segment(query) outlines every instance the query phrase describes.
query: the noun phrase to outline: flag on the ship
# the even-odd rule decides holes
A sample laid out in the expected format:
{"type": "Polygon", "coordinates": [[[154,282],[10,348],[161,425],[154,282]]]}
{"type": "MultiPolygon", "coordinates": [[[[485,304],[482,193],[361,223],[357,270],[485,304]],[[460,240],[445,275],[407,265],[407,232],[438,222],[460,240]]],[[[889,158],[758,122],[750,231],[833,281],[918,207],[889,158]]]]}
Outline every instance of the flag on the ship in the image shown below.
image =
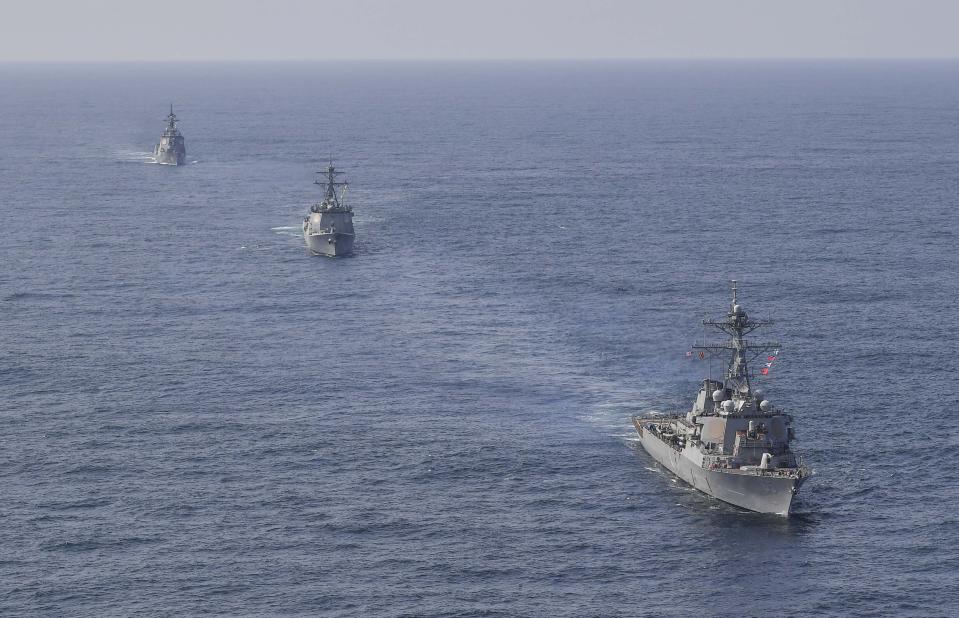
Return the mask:
{"type": "Polygon", "coordinates": [[[772,354],[767,356],[767,362],[761,370],[761,375],[768,375],[769,372],[773,363],[777,358],[779,353],[779,349],[775,349],[772,354]]]}

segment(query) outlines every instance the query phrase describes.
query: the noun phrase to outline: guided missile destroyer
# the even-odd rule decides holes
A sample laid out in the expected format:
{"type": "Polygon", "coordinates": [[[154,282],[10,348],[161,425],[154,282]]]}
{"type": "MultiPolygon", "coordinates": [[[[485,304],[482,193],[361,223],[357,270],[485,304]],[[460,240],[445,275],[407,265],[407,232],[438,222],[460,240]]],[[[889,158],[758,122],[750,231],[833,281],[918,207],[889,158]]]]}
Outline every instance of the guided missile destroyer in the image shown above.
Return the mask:
{"type": "Polygon", "coordinates": [[[794,496],[811,472],[789,447],[794,435],[791,416],[764,399],[760,389],[753,389],[748,363],[763,354],[772,361],[780,345],[773,343],[756,343],[746,339],[747,334],[772,322],[751,319],[737,299],[736,281],[732,281],[732,302],[725,320],[703,320],[704,327],[716,328],[728,337],[726,341],[711,343],[704,338],[702,345],[694,345],[701,359],[720,357],[727,364],[721,381],[712,379],[708,371],[691,410],[684,414],[633,417],[633,422],[639,434],[642,446],[652,457],[685,482],[708,495],[752,511],[788,516],[794,496]]]}
{"type": "Polygon", "coordinates": [[[167,117],[168,125],[162,134],[159,142],[154,149],[154,156],[157,162],[166,165],[181,165],[186,163],[186,157],[185,140],[183,136],[177,128],[177,118],[173,111],[173,106],[171,102],[170,108],[170,112],[167,117]]]}
{"type": "MultiPolygon", "coordinates": [[[[343,173],[335,170],[331,157],[328,168],[325,172],[326,181],[315,180],[314,184],[326,184],[326,192],[323,201],[312,206],[308,216],[304,219],[303,230],[305,241],[312,254],[333,257],[349,255],[353,252],[354,235],[353,220],[353,210],[345,201],[348,185],[344,182],[337,182],[335,177],[343,173]],[[336,187],[342,187],[338,195],[336,187]]],[[[318,174],[325,174],[321,170],[318,174]]]]}

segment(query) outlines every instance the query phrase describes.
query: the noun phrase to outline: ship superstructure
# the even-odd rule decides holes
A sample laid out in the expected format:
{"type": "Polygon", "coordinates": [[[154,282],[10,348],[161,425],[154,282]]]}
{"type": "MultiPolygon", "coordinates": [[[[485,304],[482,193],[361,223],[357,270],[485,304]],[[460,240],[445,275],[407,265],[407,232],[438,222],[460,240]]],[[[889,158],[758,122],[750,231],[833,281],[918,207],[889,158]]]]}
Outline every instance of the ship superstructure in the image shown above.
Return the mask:
{"type": "Polygon", "coordinates": [[[729,337],[723,342],[707,342],[705,334],[703,343],[694,346],[702,359],[723,358],[725,369],[721,379],[712,379],[709,370],[690,411],[685,414],[634,417],[633,421],[645,450],[674,474],[700,491],[724,501],[749,510],[786,516],[790,510],[794,495],[811,472],[789,446],[795,435],[791,416],[775,406],[753,385],[748,363],[761,354],[772,359],[780,346],[775,343],[758,343],[747,339],[747,335],[772,322],[751,319],[737,299],[736,281],[732,281],[732,302],[725,320],[703,320],[704,328],[716,329],[729,337]]]}
{"type": "Polygon", "coordinates": [[[170,108],[170,112],[166,119],[168,124],[162,134],[159,142],[154,149],[154,156],[157,162],[166,165],[182,165],[186,163],[186,158],[185,139],[178,129],[177,124],[178,120],[173,111],[173,106],[171,102],[170,108]]]}
{"type": "Polygon", "coordinates": [[[354,242],[353,209],[346,202],[347,182],[337,182],[336,177],[343,173],[335,170],[331,156],[327,170],[316,173],[325,175],[324,180],[317,178],[313,184],[327,185],[323,201],[312,205],[309,213],[303,223],[303,232],[307,246],[312,254],[332,257],[352,255],[354,242]]]}

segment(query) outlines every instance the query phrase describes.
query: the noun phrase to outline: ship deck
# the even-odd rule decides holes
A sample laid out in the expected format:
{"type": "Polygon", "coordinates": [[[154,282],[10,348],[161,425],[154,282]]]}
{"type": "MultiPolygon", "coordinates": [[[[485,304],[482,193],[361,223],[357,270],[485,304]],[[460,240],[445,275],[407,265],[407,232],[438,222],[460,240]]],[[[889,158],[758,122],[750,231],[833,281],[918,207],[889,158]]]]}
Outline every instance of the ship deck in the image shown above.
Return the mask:
{"type": "MultiPolygon", "coordinates": [[[[739,475],[744,476],[773,477],[801,479],[811,475],[811,470],[801,463],[801,457],[797,456],[800,461],[799,466],[792,468],[760,468],[756,466],[748,466],[740,467],[733,464],[734,458],[733,454],[705,454],[701,465],[703,469],[719,473],[739,475]]],[[[679,453],[683,450],[674,443],[665,440],[655,431],[646,432],[643,428],[643,424],[669,425],[678,424],[692,431],[695,426],[680,415],[634,416],[632,420],[643,439],[648,435],[656,439],[662,444],[679,453]]]]}

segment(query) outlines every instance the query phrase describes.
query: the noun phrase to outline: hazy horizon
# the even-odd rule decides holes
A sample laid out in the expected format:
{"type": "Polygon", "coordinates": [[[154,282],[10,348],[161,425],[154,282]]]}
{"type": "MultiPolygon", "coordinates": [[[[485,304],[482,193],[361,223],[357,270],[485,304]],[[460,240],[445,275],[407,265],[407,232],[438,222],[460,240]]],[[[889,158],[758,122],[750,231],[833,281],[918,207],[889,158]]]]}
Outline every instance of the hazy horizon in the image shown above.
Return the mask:
{"type": "Polygon", "coordinates": [[[899,63],[907,64],[918,63],[936,63],[949,64],[959,62],[959,57],[835,57],[689,57],[601,58],[556,57],[544,58],[525,57],[521,58],[388,58],[274,59],[241,58],[231,59],[194,59],[166,60],[144,59],[122,60],[107,59],[99,60],[0,60],[0,66],[24,65],[68,66],[73,65],[118,65],[141,66],[187,65],[326,64],[409,64],[449,64],[453,65],[488,64],[598,64],[634,63],[639,64],[708,64],[712,63],[749,64],[766,64],[771,63],[794,64],[833,63],[866,64],[899,63]]]}
{"type": "Polygon", "coordinates": [[[489,0],[485,2],[356,0],[348,4],[328,1],[284,0],[268,3],[252,0],[210,0],[200,3],[170,0],[161,5],[139,1],[95,0],[81,4],[50,0],[7,6],[0,28],[0,63],[42,62],[46,63],[351,61],[629,60],[959,59],[959,37],[954,36],[953,25],[959,21],[959,3],[937,0],[906,2],[898,0],[812,0],[802,3],[749,0],[719,3],[706,0],[599,0],[590,4],[558,0],[489,0]]]}

